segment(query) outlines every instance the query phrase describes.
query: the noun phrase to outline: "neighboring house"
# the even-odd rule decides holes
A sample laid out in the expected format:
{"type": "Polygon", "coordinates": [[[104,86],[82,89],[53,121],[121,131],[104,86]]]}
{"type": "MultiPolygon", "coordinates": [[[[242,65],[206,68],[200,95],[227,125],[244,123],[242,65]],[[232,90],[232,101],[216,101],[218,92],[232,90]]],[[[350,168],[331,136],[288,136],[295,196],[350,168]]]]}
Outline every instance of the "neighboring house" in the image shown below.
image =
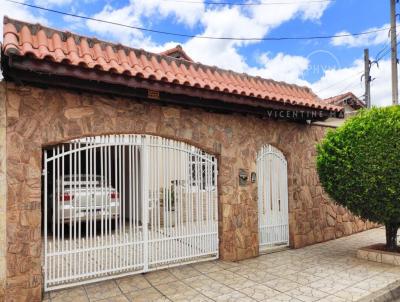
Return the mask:
{"type": "Polygon", "coordinates": [[[333,105],[340,106],[344,108],[345,118],[354,115],[359,110],[366,107],[365,103],[357,97],[352,93],[348,92],[343,94],[323,100],[325,103],[333,105]]]}
{"type": "Polygon", "coordinates": [[[194,62],[186,53],[179,44],[177,46],[171,49],[165,51],[159,54],[164,55],[170,57],[176,58],[178,59],[182,59],[190,62],[194,62]]]}
{"type": "Polygon", "coordinates": [[[325,99],[322,101],[325,103],[331,105],[339,106],[344,108],[344,119],[341,119],[334,117],[329,118],[324,121],[320,122],[320,121],[316,122],[317,125],[320,125],[332,127],[337,127],[343,124],[345,120],[350,117],[355,115],[359,110],[366,107],[365,103],[354,95],[351,91],[343,94],[325,99]]]}
{"type": "Polygon", "coordinates": [[[182,264],[219,258],[232,261],[254,257],[266,249],[281,245],[297,248],[362,231],[371,226],[328,199],[319,183],[315,163],[315,144],[325,136],[326,128],[312,124],[343,113],[343,107],[325,103],[308,88],[251,76],[193,62],[179,46],[160,55],[54,29],[5,18],[1,51],[1,65],[4,79],[0,84],[0,212],[0,279],[5,281],[3,294],[11,301],[39,301],[43,289],[49,290],[182,264]]]}

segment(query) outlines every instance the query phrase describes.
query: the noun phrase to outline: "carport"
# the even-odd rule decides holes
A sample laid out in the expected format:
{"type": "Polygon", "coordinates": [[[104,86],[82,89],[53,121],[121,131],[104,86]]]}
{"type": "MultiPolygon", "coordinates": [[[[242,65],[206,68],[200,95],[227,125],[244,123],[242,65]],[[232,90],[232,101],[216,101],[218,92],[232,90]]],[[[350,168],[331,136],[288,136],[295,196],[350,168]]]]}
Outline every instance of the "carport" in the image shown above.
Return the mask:
{"type": "Polygon", "coordinates": [[[43,217],[44,255],[43,259],[45,290],[49,290],[91,282],[193,262],[218,258],[217,199],[217,189],[216,184],[217,162],[215,157],[185,143],[148,135],[110,135],[78,139],[44,149],[43,161],[43,217]]]}

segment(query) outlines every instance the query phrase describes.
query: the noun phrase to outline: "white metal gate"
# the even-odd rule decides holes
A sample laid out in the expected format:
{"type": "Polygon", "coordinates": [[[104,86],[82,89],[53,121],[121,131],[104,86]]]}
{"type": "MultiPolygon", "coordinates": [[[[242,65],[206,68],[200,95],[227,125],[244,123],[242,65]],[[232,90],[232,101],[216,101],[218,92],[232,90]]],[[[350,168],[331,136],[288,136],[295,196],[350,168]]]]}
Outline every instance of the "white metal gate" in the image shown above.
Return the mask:
{"type": "Polygon", "coordinates": [[[257,158],[258,197],[259,240],[260,250],[276,246],[289,244],[288,208],[288,195],[287,172],[287,162],[282,152],[270,145],[266,145],[260,151],[257,158]]]}
{"type": "Polygon", "coordinates": [[[44,227],[44,286],[46,291],[131,274],[145,272],[165,267],[218,258],[217,169],[217,162],[215,157],[185,143],[147,135],[113,135],[80,139],[48,149],[44,151],[43,189],[44,227]]]}

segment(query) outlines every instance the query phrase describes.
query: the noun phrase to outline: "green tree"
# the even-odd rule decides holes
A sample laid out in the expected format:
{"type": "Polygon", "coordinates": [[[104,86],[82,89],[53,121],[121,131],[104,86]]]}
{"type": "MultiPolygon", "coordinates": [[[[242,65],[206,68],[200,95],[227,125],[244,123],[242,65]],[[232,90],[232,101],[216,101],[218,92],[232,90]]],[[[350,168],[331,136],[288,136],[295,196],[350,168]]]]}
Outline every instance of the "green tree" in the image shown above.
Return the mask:
{"type": "Polygon", "coordinates": [[[377,108],[369,110],[363,110],[356,116],[346,121],[344,125],[333,131],[329,131],[326,137],[317,147],[317,167],[321,183],[328,194],[338,203],[346,207],[353,213],[365,219],[385,225],[386,229],[386,247],[390,250],[397,250],[397,232],[400,225],[400,105],[395,107],[377,108]]]}

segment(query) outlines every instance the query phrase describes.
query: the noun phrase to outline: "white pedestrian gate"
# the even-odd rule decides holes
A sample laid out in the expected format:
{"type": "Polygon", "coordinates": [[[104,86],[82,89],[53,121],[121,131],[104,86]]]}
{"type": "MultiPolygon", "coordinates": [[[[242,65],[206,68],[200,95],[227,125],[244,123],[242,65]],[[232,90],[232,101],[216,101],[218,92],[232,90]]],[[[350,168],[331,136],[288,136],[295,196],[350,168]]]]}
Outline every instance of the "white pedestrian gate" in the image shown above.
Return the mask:
{"type": "Polygon", "coordinates": [[[143,135],[109,135],[75,140],[44,151],[43,191],[44,225],[44,287],[45,291],[113,278],[120,276],[144,272],[181,264],[218,258],[217,169],[216,158],[188,144],[158,137],[143,135]]]}
{"type": "Polygon", "coordinates": [[[260,151],[257,158],[258,197],[259,240],[260,250],[265,250],[265,249],[281,245],[289,245],[288,208],[288,195],[287,172],[287,163],[283,153],[270,145],[266,145],[260,151]]]}

